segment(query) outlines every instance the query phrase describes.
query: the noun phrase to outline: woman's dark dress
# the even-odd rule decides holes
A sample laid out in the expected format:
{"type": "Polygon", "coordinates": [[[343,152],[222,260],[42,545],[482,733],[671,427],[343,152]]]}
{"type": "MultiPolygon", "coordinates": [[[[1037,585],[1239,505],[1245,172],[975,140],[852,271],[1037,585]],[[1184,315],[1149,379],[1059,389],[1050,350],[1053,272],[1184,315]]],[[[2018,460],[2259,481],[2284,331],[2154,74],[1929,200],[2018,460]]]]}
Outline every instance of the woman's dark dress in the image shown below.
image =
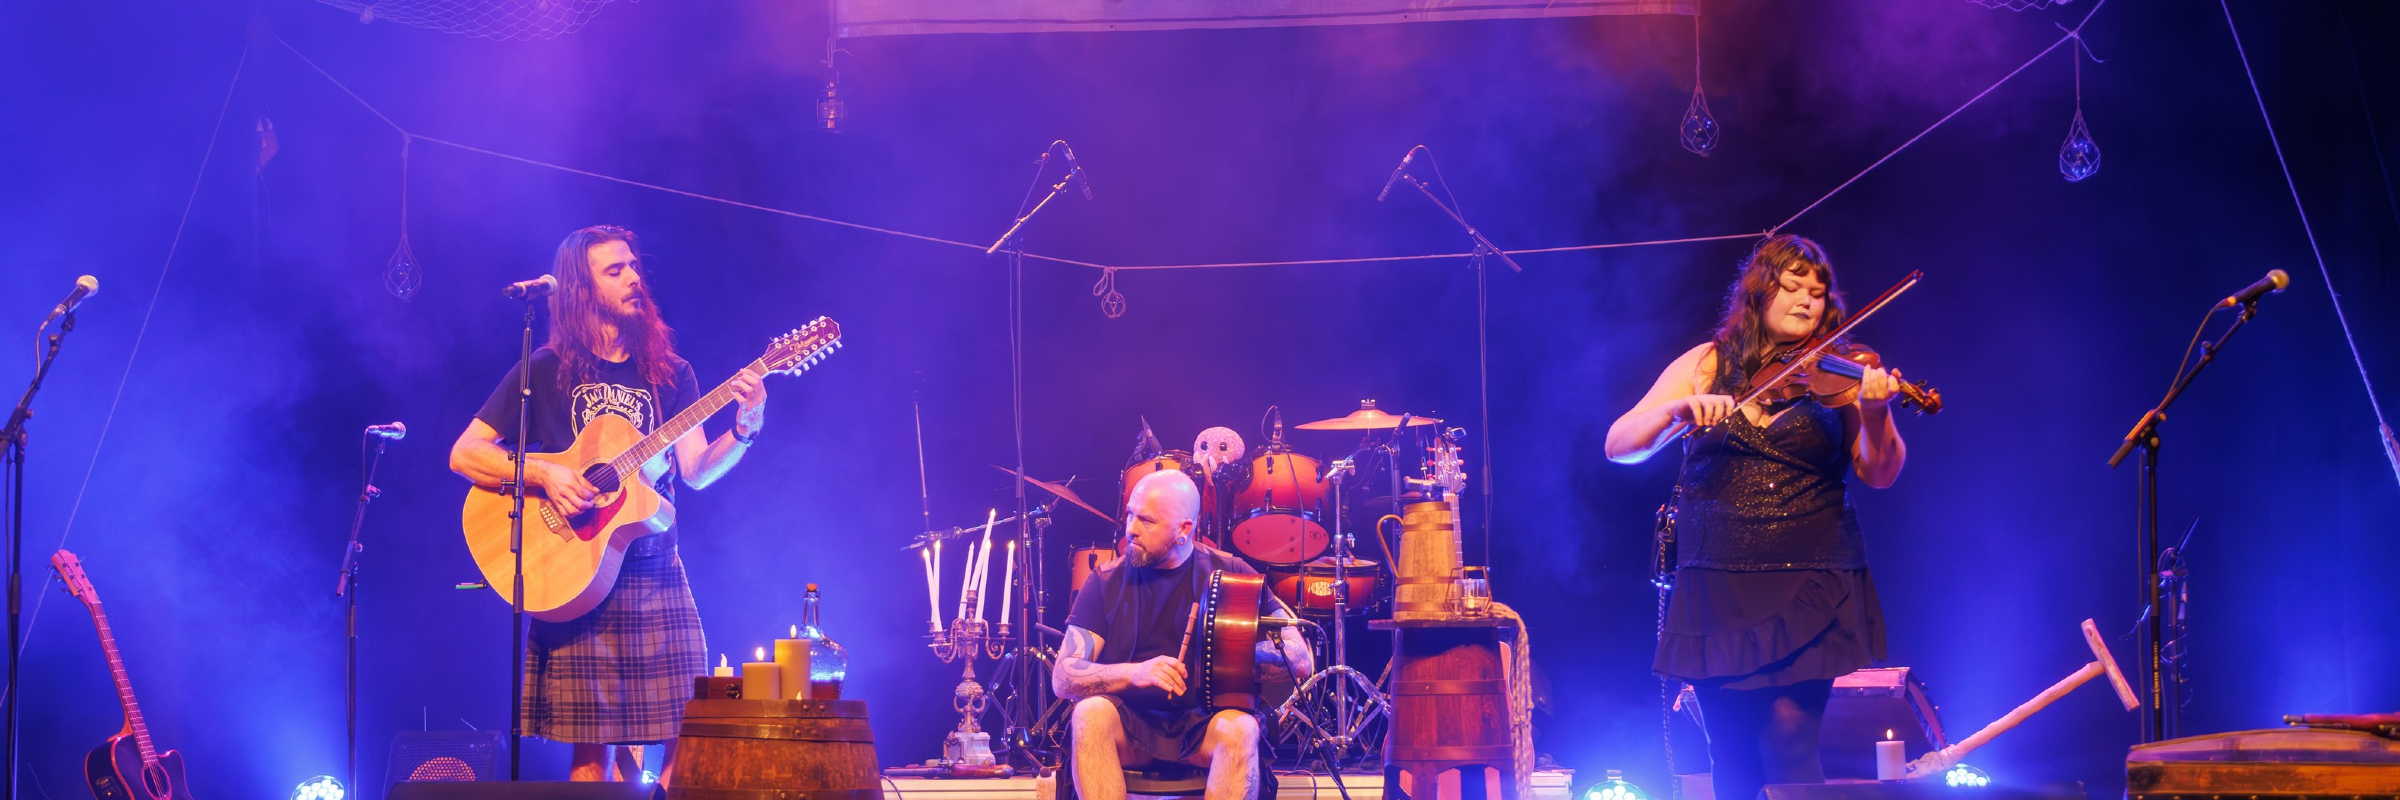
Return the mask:
{"type": "Polygon", "coordinates": [[[1761,428],[1739,413],[1686,439],[1677,518],[1678,570],[1654,662],[1656,674],[1730,690],[1760,689],[1838,677],[1885,658],[1884,625],[1854,511],[1845,497],[1851,458],[1842,412],[1804,398],[1761,428]]]}

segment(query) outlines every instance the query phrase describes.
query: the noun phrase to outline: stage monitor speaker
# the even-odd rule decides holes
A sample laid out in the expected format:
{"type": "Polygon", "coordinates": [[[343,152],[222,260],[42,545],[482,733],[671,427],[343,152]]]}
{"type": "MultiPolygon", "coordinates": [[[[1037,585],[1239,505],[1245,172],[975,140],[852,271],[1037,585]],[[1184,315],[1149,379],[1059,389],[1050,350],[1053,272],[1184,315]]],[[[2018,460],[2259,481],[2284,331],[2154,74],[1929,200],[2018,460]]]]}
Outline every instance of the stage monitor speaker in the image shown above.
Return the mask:
{"type": "Polygon", "coordinates": [[[519,781],[491,781],[485,782],[451,783],[430,782],[397,784],[393,788],[385,800],[652,800],[662,792],[653,784],[618,782],[519,781]]]}
{"type": "Polygon", "coordinates": [[[1820,732],[1820,756],[1827,778],[1876,779],[1873,742],[1883,740],[1888,730],[1903,746],[1909,760],[1948,745],[1936,708],[1929,700],[1922,684],[1908,667],[1861,669],[1835,679],[1820,732]]]}
{"type": "Polygon", "coordinates": [[[398,784],[416,782],[463,782],[499,780],[503,776],[501,765],[506,756],[504,733],[496,731],[401,731],[395,735],[387,768],[387,794],[398,784]]]}
{"type": "Polygon", "coordinates": [[[1761,794],[1765,800],[2090,800],[2081,783],[2029,785],[1994,784],[1980,787],[1952,787],[1937,782],[1921,781],[1870,782],[1803,784],[1776,784],[1766,786],[1761,794]]]}

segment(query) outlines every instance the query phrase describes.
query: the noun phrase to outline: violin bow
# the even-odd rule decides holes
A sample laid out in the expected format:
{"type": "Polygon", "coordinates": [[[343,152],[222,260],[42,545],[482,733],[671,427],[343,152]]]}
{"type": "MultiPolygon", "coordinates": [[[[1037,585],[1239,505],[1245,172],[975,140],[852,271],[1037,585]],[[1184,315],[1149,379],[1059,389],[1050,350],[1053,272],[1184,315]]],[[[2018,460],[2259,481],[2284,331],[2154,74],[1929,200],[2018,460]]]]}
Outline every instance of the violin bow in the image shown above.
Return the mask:
{"type": "MultiPolygon", "coordinates": [[[[1923,275],[1922,270],[1916,270],[1903,277],[1899,282],[1863,306],[1832,333],[1822,337],[1813,345],[1807,348],[1769,379],[1760,382],[1736,400],[1736,408],[1752,402],[1770,387],[1775,385],[1810,363],[1834,343],[1839,341],[1853,329],[1920,281],[1923,275]]],[[[1688,423],[1677,421],[1683,429],[1663,437],[1662,441],[1688,435],[1696,429],[1688,423]]]]}

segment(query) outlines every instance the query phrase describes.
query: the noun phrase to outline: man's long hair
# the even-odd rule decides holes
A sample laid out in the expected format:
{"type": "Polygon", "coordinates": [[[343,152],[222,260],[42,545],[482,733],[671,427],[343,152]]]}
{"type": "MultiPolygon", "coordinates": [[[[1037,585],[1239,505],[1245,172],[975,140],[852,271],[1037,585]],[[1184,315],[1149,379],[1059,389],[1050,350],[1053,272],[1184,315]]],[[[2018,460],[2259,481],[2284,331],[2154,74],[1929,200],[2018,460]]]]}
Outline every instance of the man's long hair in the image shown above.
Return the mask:
{"type": "Polygon", "coordinates": [[[619,341],[645,382],[654,387],[672,388],[676,382],[674,332],[661,318],[646,278],[640,283],[643,300],[635,316],[618,318],[599,301],[588,256],[591,247],[612,241],[622,242],[638,256],[640,252],[635,234],[619,226],[599,225],[572,231],[556,250],[552,272],[559,284],[549,297],[550,325],[547,345],[562,359],[559,375],[562,391],[599,379],[600,363],[595,353],[601,349],[604,324],[614,323],[619,341]]]}
{"type": "Polygon", "coordinates": [[[1836,330],[1846,318],[1846,305],[1838,289],[1833,268],[1823,248],[1811,239],[1784,233],[1762,241],[1745,259],[1741,273],[1728,290],[1719,325],[1714,334],[1716,369],[1710,388],[1711,393],[1736,395],[1748,388],[1749,376],[1763,365],[1774,345],[1764,317],[1769,303],[1781,288],[1781,277],[1788,272],[1813,273],[1826,287],[1826,309],[1819,317],[1816,336],[1836,330]]]}

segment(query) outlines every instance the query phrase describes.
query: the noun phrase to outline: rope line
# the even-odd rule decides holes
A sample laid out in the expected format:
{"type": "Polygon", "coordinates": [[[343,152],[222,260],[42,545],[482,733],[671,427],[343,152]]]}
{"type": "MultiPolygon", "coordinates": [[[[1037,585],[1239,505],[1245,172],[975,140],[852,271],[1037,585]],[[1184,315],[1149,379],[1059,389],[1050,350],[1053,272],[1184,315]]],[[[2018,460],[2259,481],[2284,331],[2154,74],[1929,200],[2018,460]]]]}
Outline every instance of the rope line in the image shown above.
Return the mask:
{"type": "Polygon", "coordinates": [[[2394,470],[2395,479],[2400,481],[2400,443],[2396,443],[2393,432],[2385,418],[2367,370],[2331,277],[2275,130],[2226,0],[2219,1],[2261,116],[2314,259],[2319,269],[2345,340],[2364,387],[2378,426],[2379,439],[2394,470]]]}
{"type": "Polygon", "coordinates": [[[2080,37],[2080,31],[2107,1],[2099,0],[2075,27],[2011,71],[1997,81],[1863,169],[1793,215],[1768,230],[1769,235],[1778,232],[1879,167],[1978,102],[2023,71],[2049,54],[2059,46],[2080,37]]]}
{"type": "MultiPolygon", "coordinates": [[[[160,298],[163,294],[172,264],[187,226],[205,175],[246,63],[249,49],[246,45],[240,53],[189,193],[166,253],[156,287],[143,315],[95,443],[94,448],[62,529],[58,549],[63,549],[72,531],[121,401],[160,298]]],[[[18,645],[21,649],[29,642],[43,605],[50,592],[36,591],[36,603],[26,619],[18,645]]]]}

